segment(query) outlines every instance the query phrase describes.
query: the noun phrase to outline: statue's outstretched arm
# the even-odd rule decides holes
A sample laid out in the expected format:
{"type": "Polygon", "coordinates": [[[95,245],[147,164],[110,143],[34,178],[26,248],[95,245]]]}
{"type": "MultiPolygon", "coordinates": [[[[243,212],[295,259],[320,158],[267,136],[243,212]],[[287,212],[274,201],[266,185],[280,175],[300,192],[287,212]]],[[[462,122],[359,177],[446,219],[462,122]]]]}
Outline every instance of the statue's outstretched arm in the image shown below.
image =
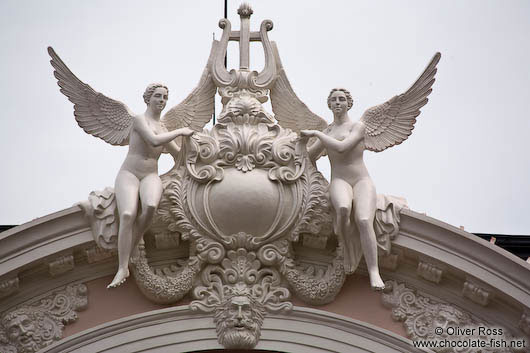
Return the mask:
{"type": "Polygon", "coordinates": [[[172,155],[175,160],[178,158],[181,150],[178,144],[173,140],[171,141],[165,145],[165,148],[168,153],[172,155]]]}
{"type": "Polygon", "coordinates": [[[144,140],[153,146],[157,147],[166,144],[174,139],[179,136],[185,135],[186,136],[190,136],[194,131],[188,128],[183,128],[177,129],[172,131],[159,134],[155,134],[148,126],[145,120],[141,117],[135,117],[134,124],[134,128],[140,135],[144,140]]]}
{"type": "Polygon", "coordinates": [[[365,127],[362,122],[356,124],[348,136],[344,140],[340,141],[323,133],[319,131],[315,131],[315,134],[323,144],[326,149],[335,151],[341,153],[350,150],[363,140],[365,127]]]}

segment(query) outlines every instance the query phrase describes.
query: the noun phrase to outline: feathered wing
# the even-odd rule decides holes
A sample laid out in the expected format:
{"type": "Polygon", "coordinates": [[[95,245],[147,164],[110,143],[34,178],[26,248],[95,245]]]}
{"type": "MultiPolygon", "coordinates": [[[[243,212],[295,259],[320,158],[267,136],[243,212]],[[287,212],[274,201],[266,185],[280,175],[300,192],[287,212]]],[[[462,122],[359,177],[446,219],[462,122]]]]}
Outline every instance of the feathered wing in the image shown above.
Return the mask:
{"type": "Polygon", "coordinates": [[[288,128],[298,133],[304,129],[323,131],[328,125],[323,118],[311,112],[306,105],[297,97],[288,80],[280,59],[277,47],[275,42],[271,42],[272,45],[278,71],[278,76],[270,92],[271,103],[274,114],[278,124],[284,128],[288,128]]]}
{"type": "Polygon", "coordinates": [[[113,145],[127,145],[129,141],[129,135],[131,130],[133,118],[133,114],[126,105],[118,101],[112,99],[96,91],[76,77],[68,68],[51,47],[48,47],[48,52],[51,57],[50,62],[54,69],[54,75],[58,81],[60,87],[60,91],[74,104],[74,112],[75,118],[80,127],[87,133],[100,138],[113,145]]]}
{"type": "MultiPolygon", "coordinates": [[[[197,86],[181,103],[172,108],[162,117],[161,121],[167,130],[170,131],[184,127],[188,127],[196,131],[202,131],[204,126],[211,120],[215,105],[214,98],[216,91],[216,87],[212,79],[209,69],[215,49],[213,44],[208,61],[197,86]]],[[[174,141],[181,141],[179,139],[174,141]]]]}
{"type": "Polygon", "coordinates": [[[405,93],[395,96],[386,102],[368,109],[360,119],[366,125],[364,142],[366,149],[377,152],[382,151],[390,147],[401,143],[408,138],[412,131],[417,117],[420,113],[420,108],[424,106],[428,101],[427,97],[432,91],[432,86],[435,81],[434,77],[437,71],[436,67],[442,54],[436,53],[427,67],[422,74],[417,80],[405,93]]]}

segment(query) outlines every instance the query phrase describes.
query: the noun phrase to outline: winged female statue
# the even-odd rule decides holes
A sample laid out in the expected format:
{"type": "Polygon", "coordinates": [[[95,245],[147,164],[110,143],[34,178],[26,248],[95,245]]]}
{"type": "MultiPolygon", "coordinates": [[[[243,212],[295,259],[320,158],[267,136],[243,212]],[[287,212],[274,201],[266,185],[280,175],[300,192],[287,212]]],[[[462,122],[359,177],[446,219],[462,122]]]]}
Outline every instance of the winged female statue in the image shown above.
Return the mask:
{"type": "Polygon", "coordinates": [[[214,107],[214,97],[216,88],[211,79],[207,66],[198,85],[184,101],[170,110],[161,118],[161,112],[165,108],[168,98],[168,88],[161,84],[148,84],[143,97],[148,109],[142,114],[133,114],[125,104],[99,93],[77,78],[68,68],[50,46],[48,50],[60,90],[74,105],[75,120],[84,131],[113,145],[129,145],[128,153],[119,171],[115,181],[115,195],[119,216],[118,249],[119,263],[117,273],[108,288],[116,287],[123,283],[129,275],[128,265],[131,254],[137,246],[153,219],[162,194],[162,183],[158,173],[158,159],[162,152],[170,152],[177,162],[179,157],[180,147],[177,138],[181,136],[190,136],[196,131],[201,131],[212,115],[214,107]]]}
{"type": "Polygon", "coordinates": [[[333,122],[328,126],[325,120],[311,112],[295,95],[280,63],[279,76],[271,92],[271,101],[275,117],[281,126],[299,132],[302,137],[316,137],[317,141],[308,147],[308,155],[313,161],[320,157],[323,150],[327,151],[331,166],[331,182],[329,188],[329,194],[334,213],[334,231],[344,241],[344,266],[347,273],[353,273],[360,259],[357,242],[352,237],[353,232],[351,218],[356,222],[360,237],[360,246],[366,260],[371,285],[374,290],[384,290],[384,283],[379,275],[376,235],[374,229],[374,220],[377,196],[375,187],[363,160],[364,150],[379,152],[403,142],[411,133],[421,108],[428,102],[427,96],[431,93],[437,64],[441,57],[440,53],[436,53],[427,67],[418,79],[405,93],[395,96],[384,103],[368,109],[357,123],[351,120],[348,113],[353,104],[352,96],[346,89],[338,88],[331,90],[327,100],[328,106],[333,114],[333,122]]]}

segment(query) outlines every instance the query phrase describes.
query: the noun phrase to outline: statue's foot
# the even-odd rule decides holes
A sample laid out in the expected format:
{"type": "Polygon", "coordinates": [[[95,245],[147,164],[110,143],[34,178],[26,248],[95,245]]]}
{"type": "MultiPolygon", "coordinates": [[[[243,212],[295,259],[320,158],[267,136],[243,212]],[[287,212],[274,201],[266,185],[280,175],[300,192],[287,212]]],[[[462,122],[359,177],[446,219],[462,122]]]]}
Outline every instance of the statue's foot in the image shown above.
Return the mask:
{"type": "Polygon", "coordinates": [[[370,275],[370,279],[371,289],[375,291],[382,291],[385,289],[385,285],[378,272],[370,275]]]}
{"type": "Polygon", "coordinates": [[[108,289],[111,288],[115,288],[124,283],[129,276],[129,272],[128,268],[126,269],[119,269],[115,276],[113,280],[107,287],[108,289]]]}

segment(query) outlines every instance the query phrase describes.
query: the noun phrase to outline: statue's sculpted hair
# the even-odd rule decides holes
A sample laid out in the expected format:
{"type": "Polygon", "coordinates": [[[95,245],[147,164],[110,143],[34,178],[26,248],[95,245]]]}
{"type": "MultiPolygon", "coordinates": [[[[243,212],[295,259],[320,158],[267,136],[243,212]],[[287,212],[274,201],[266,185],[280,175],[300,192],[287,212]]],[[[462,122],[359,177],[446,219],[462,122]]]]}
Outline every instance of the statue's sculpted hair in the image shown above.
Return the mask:
{"type": "Polygon", "coordinates": [[[329,109],[331,109],[330,99],[333,93],[339,91],[340,91],[344,93],[347,99],[348,107],[348,111],[353,105],[353,99],[350,92],[346,89],[342,88],[333,88],[330,92],[327,99],[327,104],[329,109]]]}
{"type": "Polygon", "coordinates": [[[169,95],[169,91],[167,87],[167,86],[164,85],[160,83],[152,83],[148,85],[143,95],[144,101],[148,105],[152,95],[157,88],[165,88],[169,95]]]}

